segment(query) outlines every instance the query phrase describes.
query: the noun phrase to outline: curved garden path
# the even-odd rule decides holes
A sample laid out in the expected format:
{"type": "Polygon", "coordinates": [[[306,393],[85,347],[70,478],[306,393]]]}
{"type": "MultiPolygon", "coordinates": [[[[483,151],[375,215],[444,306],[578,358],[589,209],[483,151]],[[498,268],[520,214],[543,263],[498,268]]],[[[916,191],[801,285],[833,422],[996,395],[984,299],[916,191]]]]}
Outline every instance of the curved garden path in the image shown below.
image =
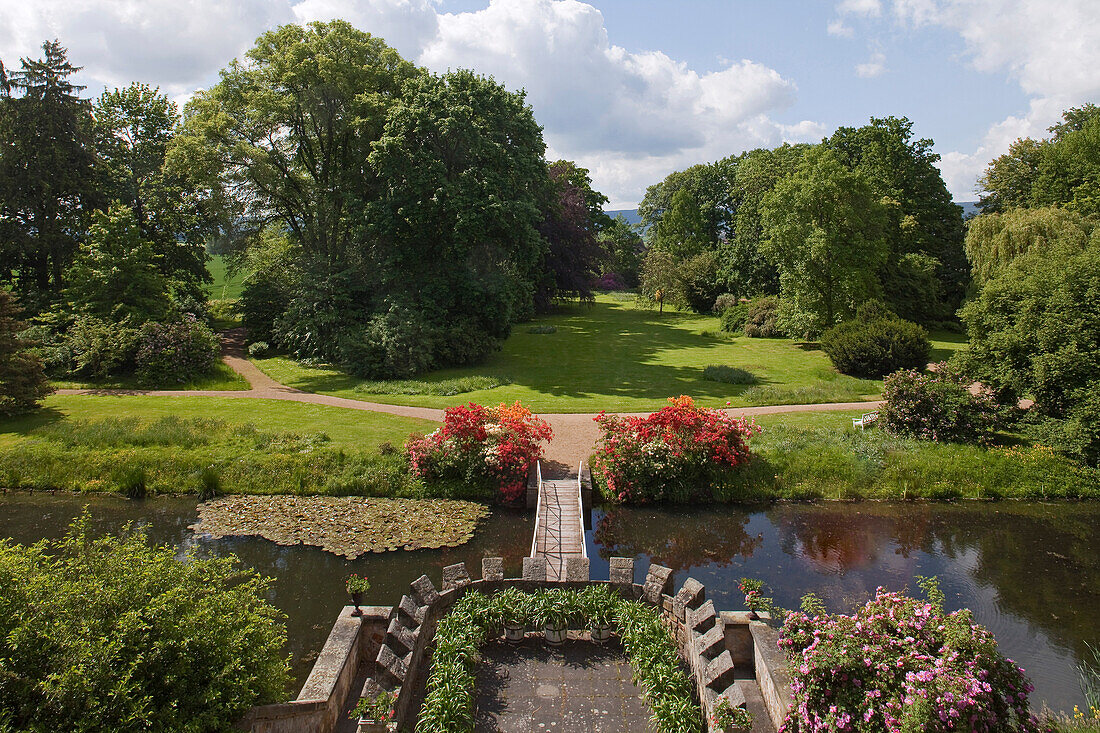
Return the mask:
{"type": "MultiPolygon", "coordinates": [[[[59,389],[56,393],[66,395],[102,395],[187,396],[283,400],[432,420],[442,422],[444,411],[440,409],[385,404],[307,392],[283,385],[267,375],[247,359],[244,329],[238,328],[222,333],[223,361],[250,383],[249,390],[132,390],[110,389],[59,389]]],[[[554,437],[546,452],[543,471],[548,479],[574,475],[579,461],[590,455],[597,441],[598,429],[592,413],[539,414],[550,423],[554,437]]],[[[874,410],[882,404],[877,401],[725,408],[728,415],[750,417],[758,415],[802,412],[874,410]]],[[[619,414],[645,417],[649,412],[619,414]]]]}

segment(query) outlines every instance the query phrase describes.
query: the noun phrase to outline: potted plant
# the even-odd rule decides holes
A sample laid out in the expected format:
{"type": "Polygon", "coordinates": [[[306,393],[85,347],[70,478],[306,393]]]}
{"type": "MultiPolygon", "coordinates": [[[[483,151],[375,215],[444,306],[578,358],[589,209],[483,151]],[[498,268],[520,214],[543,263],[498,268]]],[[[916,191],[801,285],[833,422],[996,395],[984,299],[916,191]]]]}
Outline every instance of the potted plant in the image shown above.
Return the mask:
{"type": "Polygon", "coordinates": [[[763,587],[763,581],[756,579],[746,578],[742,578],[739,584],[739,588],[745,595],[745,603],[749,610],[749,616],[752,620],[758,618],[757,610],[765,610],[770,607],[770,599],[763,597],[761,592],[763,587]]]}
{"type": "Polygon", "coordinates": [[[560,646],[566,639],[569,623],[577,611],[576,594],[570,591],[556,590],[552,592],[544,591],[537,600],[537,614],[539,621],[544,626],[544,633],[547,643],[553,646],[560,646]]]}
{"type": "Polygon", "coordinates": [[[518,644],[524,640],[526,631],[532,615],[532,596],[514,587],[510,587],[493,596],[495,611],[504,627],[505,637],[509,643],[518,644]]]}
{"type": "Polygon", "coordinates": [[[581,604],[585,617],[590,629],[592,641],[602,646],[610,639],[612,622],[619,600],[615,593],[606,585],[594,585],[586,588],[581,592],[581,604]]]}
{"type": "Polygon", "coordinates": [[[732,706],[728,697],[720,697],[711,714],[712,727],[721,733],[748,733],[752,729],[753,717],[746,709],[732,706]]]}
{"type": "Polygon", "coordinates": [[[367,696],[360,698],[350,716],[352,720],[359,718],[358,733],[384,733],[395,716],[396,693],[392,692],[381,691],[375,696],[367,696]]]}
{"type": "Polygon", "coordinates": [[[370,589],[370,583],[366,575],[362,575],[350,574],[346,580],[346,589],[355,607],[352,616],[358,617],[363,615],[359,607],[363,599],[363,595],[370,589]]]}

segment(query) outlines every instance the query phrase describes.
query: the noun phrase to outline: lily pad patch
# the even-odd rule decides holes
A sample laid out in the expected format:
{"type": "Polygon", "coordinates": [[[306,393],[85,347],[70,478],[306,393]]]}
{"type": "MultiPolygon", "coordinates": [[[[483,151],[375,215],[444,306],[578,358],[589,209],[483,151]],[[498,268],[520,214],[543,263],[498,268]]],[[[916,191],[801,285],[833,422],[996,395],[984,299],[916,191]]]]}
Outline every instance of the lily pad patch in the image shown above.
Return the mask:
{"type": "Polygon", "coordinates": [[[427,549],[458,546],[472,539],[477,523],[490,513],[486,506],[472,502],[452,500],[423,500],[353,497],[254,496],[242,495],[221,497],[198,505],[199,521],[190,527],[193,531],[217,538],[232,536],[259,536],[281,545],[308,544],[351,559],[369,552],[427,549]]]}

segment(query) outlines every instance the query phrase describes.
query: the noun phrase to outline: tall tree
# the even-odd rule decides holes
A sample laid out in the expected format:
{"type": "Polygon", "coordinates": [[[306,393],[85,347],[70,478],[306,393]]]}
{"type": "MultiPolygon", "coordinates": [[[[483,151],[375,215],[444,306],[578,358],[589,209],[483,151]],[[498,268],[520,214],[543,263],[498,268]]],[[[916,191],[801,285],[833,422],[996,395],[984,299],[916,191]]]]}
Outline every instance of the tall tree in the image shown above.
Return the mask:
{"type": "Polygon", "coordinates": [[[763,294],[776,294],[779,290],[779,275],[774,265],[763,253],[764,238],[761,208],[764,197],[780,181],[795,171],[811,146],[805,144],[793,145],[786,144],[774,149],[758,149],[745,153],[737,160],[729,199],[736,212],[732,222],[732,231],[720,246],[719,274],[724,283],[726,290],[740,297],[751,297],[763,294]]]}
{"type": "Polygon", "coordinates": [[[197,299],[202,298],[201,287],[210,277],[205,266],[204,242],[209,233],[196,192],[192,191],[184,180],[165,169],[166,153],[179,121],[176,105],[157,90],[144,84],[134,83],[127,87],[104,92],[93,108],[95,138],[101,189],[108,200],[120,202],[130,208],[145,239],[152,243],[162,275],[174,284],[176,290],[197,299]]]}
{"type": "Polygon", "coordinates": [[[42,360],[28,350],[33,345],[21,336],[27,325],[19,319],[20,310],[13,295],[5,290],[0,288],[0,416],[10,416],[30,411],[38,407],[40,401],[52,391],[44,371],[42,360]]]}
{"type": "Polygon", "coordinates": [[[169,147],[170,170],[204,185],[208,202],[221,206],[223,223],[254,235],[269,221],[278,221],[293,235],[304,256],[318,265],[320,276],[341,271],[363,256],[357,240],[367,204],[381,195],[384,184],[366,162],[376,141],[381,138],[387,115],[400,96],[403,84],[419,72],[381,39],[357,30],[342,20],[303,26],[289,25],[264,33],[244,56],[222,71],[220,83],[197,93],[185,108],[182,128],[169,147]]]}
{"type": "Polygon", "coordinates": [[[976,218],[970,223],[965,243],[968,257],[972,265],[975,284],[979,288],[1008,267],[1014,260],[1030,252],[1074,251],[1084,249],[1095,227],[1095,222],[1073,211],[1053,207],[1032,209],[1022,208],[1011,209],[1003,213],[986,213],[976,218]]]}
{"type": "Polygon", "coordinates": [[[871,118],[870,124],[857,128],[841,127],[823,143],[843,164],[861,173],[870,183],[875,193],[891,202],[884,230],[888,255],[880,275],[886,299],[896,313],[907,319],[924,322],[949,318],[961,303],[968,280],[969,271],[963,247],[965,234],[961,209],[953,203],[938,168],[939,155],[933,152],[933,140],[914,138],[912,122],[906,118],[871,118]]]}
{"type": "Polygon", "coordinates": [[[549,164],[550,196],[539,231],[548,243],[544,261],[542,279],[536,292],[536,307],[546,310],[554,298],[568,297],[591,300],[593,296],[591,284],[598,274],[605,253],[597,240],[600,222],[611,222],[601,209],[607,198],[593,189],[587,170],[570,161],[559,160],[549,164]]]}
{"type": "Polygon", "coordinates": [[[725,158],[714,163],[694,165],[684,170],[671,173],[663,181],[648,188],[638,210],[651,245],[660,240],[669,245],[675,244],[664,239],[682,239],[686,236],[699,244],[699,248],[714,248],[720,240],[729,236],[735,209],[729,197],[737,162],[737,158],[725,158]],[[682,222],[674,226],[667,226],[662,234],[661,223],[673,207],[673,199],[682,191],[679,215],[682,221],[686,215],[691,221],[687,230],[682,222]],[[684,210],[684,205],[688,201],[692,207],[690,211],[684,210]]]}
{"type": "Polygon", "coordinates": [[[386,186],[382,197],[371,209],[369,219],[378,251],[384,253],[381,294],[390,305],[408,306],[424,314],[438,330],[437,362],[465,363],[482,357],[508,335],[512,323],[533,313],[533,287],[546,245],[537,228],[549,189],[543,137],[522,92],[512,93],[492,80],[466,70],[438,76],[425,74],[407,84],[403,100],[392,110],[382,138],[374,145],[369,164],[386,186]]]}
{"type": "Polygon", "coordinates": [[[639,271],[644,250],[644,246],[642,238],[635,228],[628,223],[624,217],[618,214],[610,224],[600,232],[599,239],[605,251],[604,273],[617,273],[627,287],[637,287],[639,280],[639,271]]]}
{"type": "Polygon", "coordinates": [[[13,284],[31,310],[38,310],[57,298],[83,229],[83,221],[97,201],[89,103],[78,95],[83,88],[72,83],[68,78],[81,69],[68,62],[66,50],[56,40],[43,43],[43,59],[22,59],[19,71],[8,71],[0,87],[0,238],[3,260],[0,277],[13,284]]]}
{"type": "Polygon", "coordinates": [[[789,324],[806,333],[818,333],[852,313],[858,304],[878,294],[879,286],[875,273],[888,256],[883,233],[886,217],[883,205],[865,176],[843,165],[832,151],[825,148],[815,148],[807,153],[796,172],[782,181],[764,197],[761,213],[765,238],[762,251],[779,267],[782,296],[793,306],[789,324]]]}
{"type": "Polygon", "coordinates": [[[1030,138],[1019,138],[1011,144],[1007,152],[991,161],[979,180],[978,185],[982,192],[979,203],[982,213],[991,213],[1002,212],[1014,207],[1028,207],[1031,202],[1032,192],[1039,173],[1039,167],[1044,143],[1030,138]]]}

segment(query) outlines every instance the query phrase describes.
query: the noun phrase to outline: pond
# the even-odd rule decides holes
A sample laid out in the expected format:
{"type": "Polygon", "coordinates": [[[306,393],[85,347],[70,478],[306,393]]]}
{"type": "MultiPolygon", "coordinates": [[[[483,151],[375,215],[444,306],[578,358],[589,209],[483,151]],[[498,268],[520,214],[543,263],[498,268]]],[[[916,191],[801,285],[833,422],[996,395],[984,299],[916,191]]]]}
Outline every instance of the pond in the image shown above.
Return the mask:
{"type": "MultiPolygon", "coordinates": [[[[594,578],[607,577],[609,556],[637,556],[637,580],[643,579],[651,559],[674,569],[677,586],[689,575],[704,583],[718,608],[735,609],[744,606],[736,584],[743,575],[763,579],[778,605],[794,608],[803,594],[813,590],[834,611],[846,611],[868,598],[879,584],[890,589],[915,588],[915,575],[937,575],[951,608],[968,607],[996,636],[1002,651],[1026,669],[1036,686],[1032,703],[1066,711],[1083,701],[1075,669],[1088,643],[1100,643],[1100,504],[1048,504],[1002,502],[987,504],[881,504],[779,505],[768,508],[669,509],[619,508],[593,510],[587,540],[594,578]]],[[[59,537],[86,504],[95,530],[112,533],[131,520],[146,526],[153,541],[212,555],[234,552],[247,566],[275,579],[268,600],[287,615],[294,677],[303,682],[344,600],[343,579],[350,571],[368,575],[372,580],[371,603],[396,603],[411,581],[425,573],[439,586],[443,566],[462,561],[476,574],[483,556],[503,556],[508,576],[517,576],[534,528],[531,514],[494,510],[469,543],[458,548],[367,555],[351,561],[309,546],[284,547],[258,538],[209,539],[187,529],[196,519],[194,498],[157,498],[140,502],[80,495],[0,493],[0,535],[25,543],[59,537]]]]}
{"type": "Polygon", "coordinates": [[[197,521],[196,499],[161,497],[140,501],[69,494],[0,493],[0,535],[24,544],[63,536],[70,522],[88,505],[93,530],[101,534],[116,532],[131,520],[146,527],[153,542],[177,546],[182,553],[192,546],[205,556],[236,554],[244,564],[273,579],[268,600],[286,614],[295,693],[304,681],[339,612],[347,600],[343,582],[348,573],[366,574],[372,582],[368,602],[381,605],[396,604],[411,582],[426,572],[438,586],[444,565],[465,561],[474,573],[479,573],[482,556],[504,556],[506,570],[515,576],[520,573],[522,558],[529,550],[533,519],[527,514],[494,509],[492,515],[481,522],[473,540],[462,546],[443,550],[403,551],[364,555],[352,561],[314,547],[282,546],[260,538],[229,538],[214,540],[187,529],[197,521]]]}
{"type": "Polygon", "coordinates": [[[1075,671],[1089,644],[1100,644],[1100,504],[999,503],[987,504],[895,504],[779,505],[765,509],[728,508],[682,511],[625,508],[595,509],[586,539],[595,577],[606,577],[609,556],[637,557],[637,582],[644,578],[650,560],[674,568],[677,588],[689,575],[703,583],[718,609],[744,607],[737,583],[744,576],[763,579],[778,605],[797,609],[802,594],[812,591],[824,600],[830,611],[848,611],[871,596],[877,587],[916,590],[915,575],[938,576],[950,609],[970,607],[977,621],[993,631],[1002,652],[1025,668],[1034,683],[1033,706],[1067,711],[1084,702],[1075,671]]]}

